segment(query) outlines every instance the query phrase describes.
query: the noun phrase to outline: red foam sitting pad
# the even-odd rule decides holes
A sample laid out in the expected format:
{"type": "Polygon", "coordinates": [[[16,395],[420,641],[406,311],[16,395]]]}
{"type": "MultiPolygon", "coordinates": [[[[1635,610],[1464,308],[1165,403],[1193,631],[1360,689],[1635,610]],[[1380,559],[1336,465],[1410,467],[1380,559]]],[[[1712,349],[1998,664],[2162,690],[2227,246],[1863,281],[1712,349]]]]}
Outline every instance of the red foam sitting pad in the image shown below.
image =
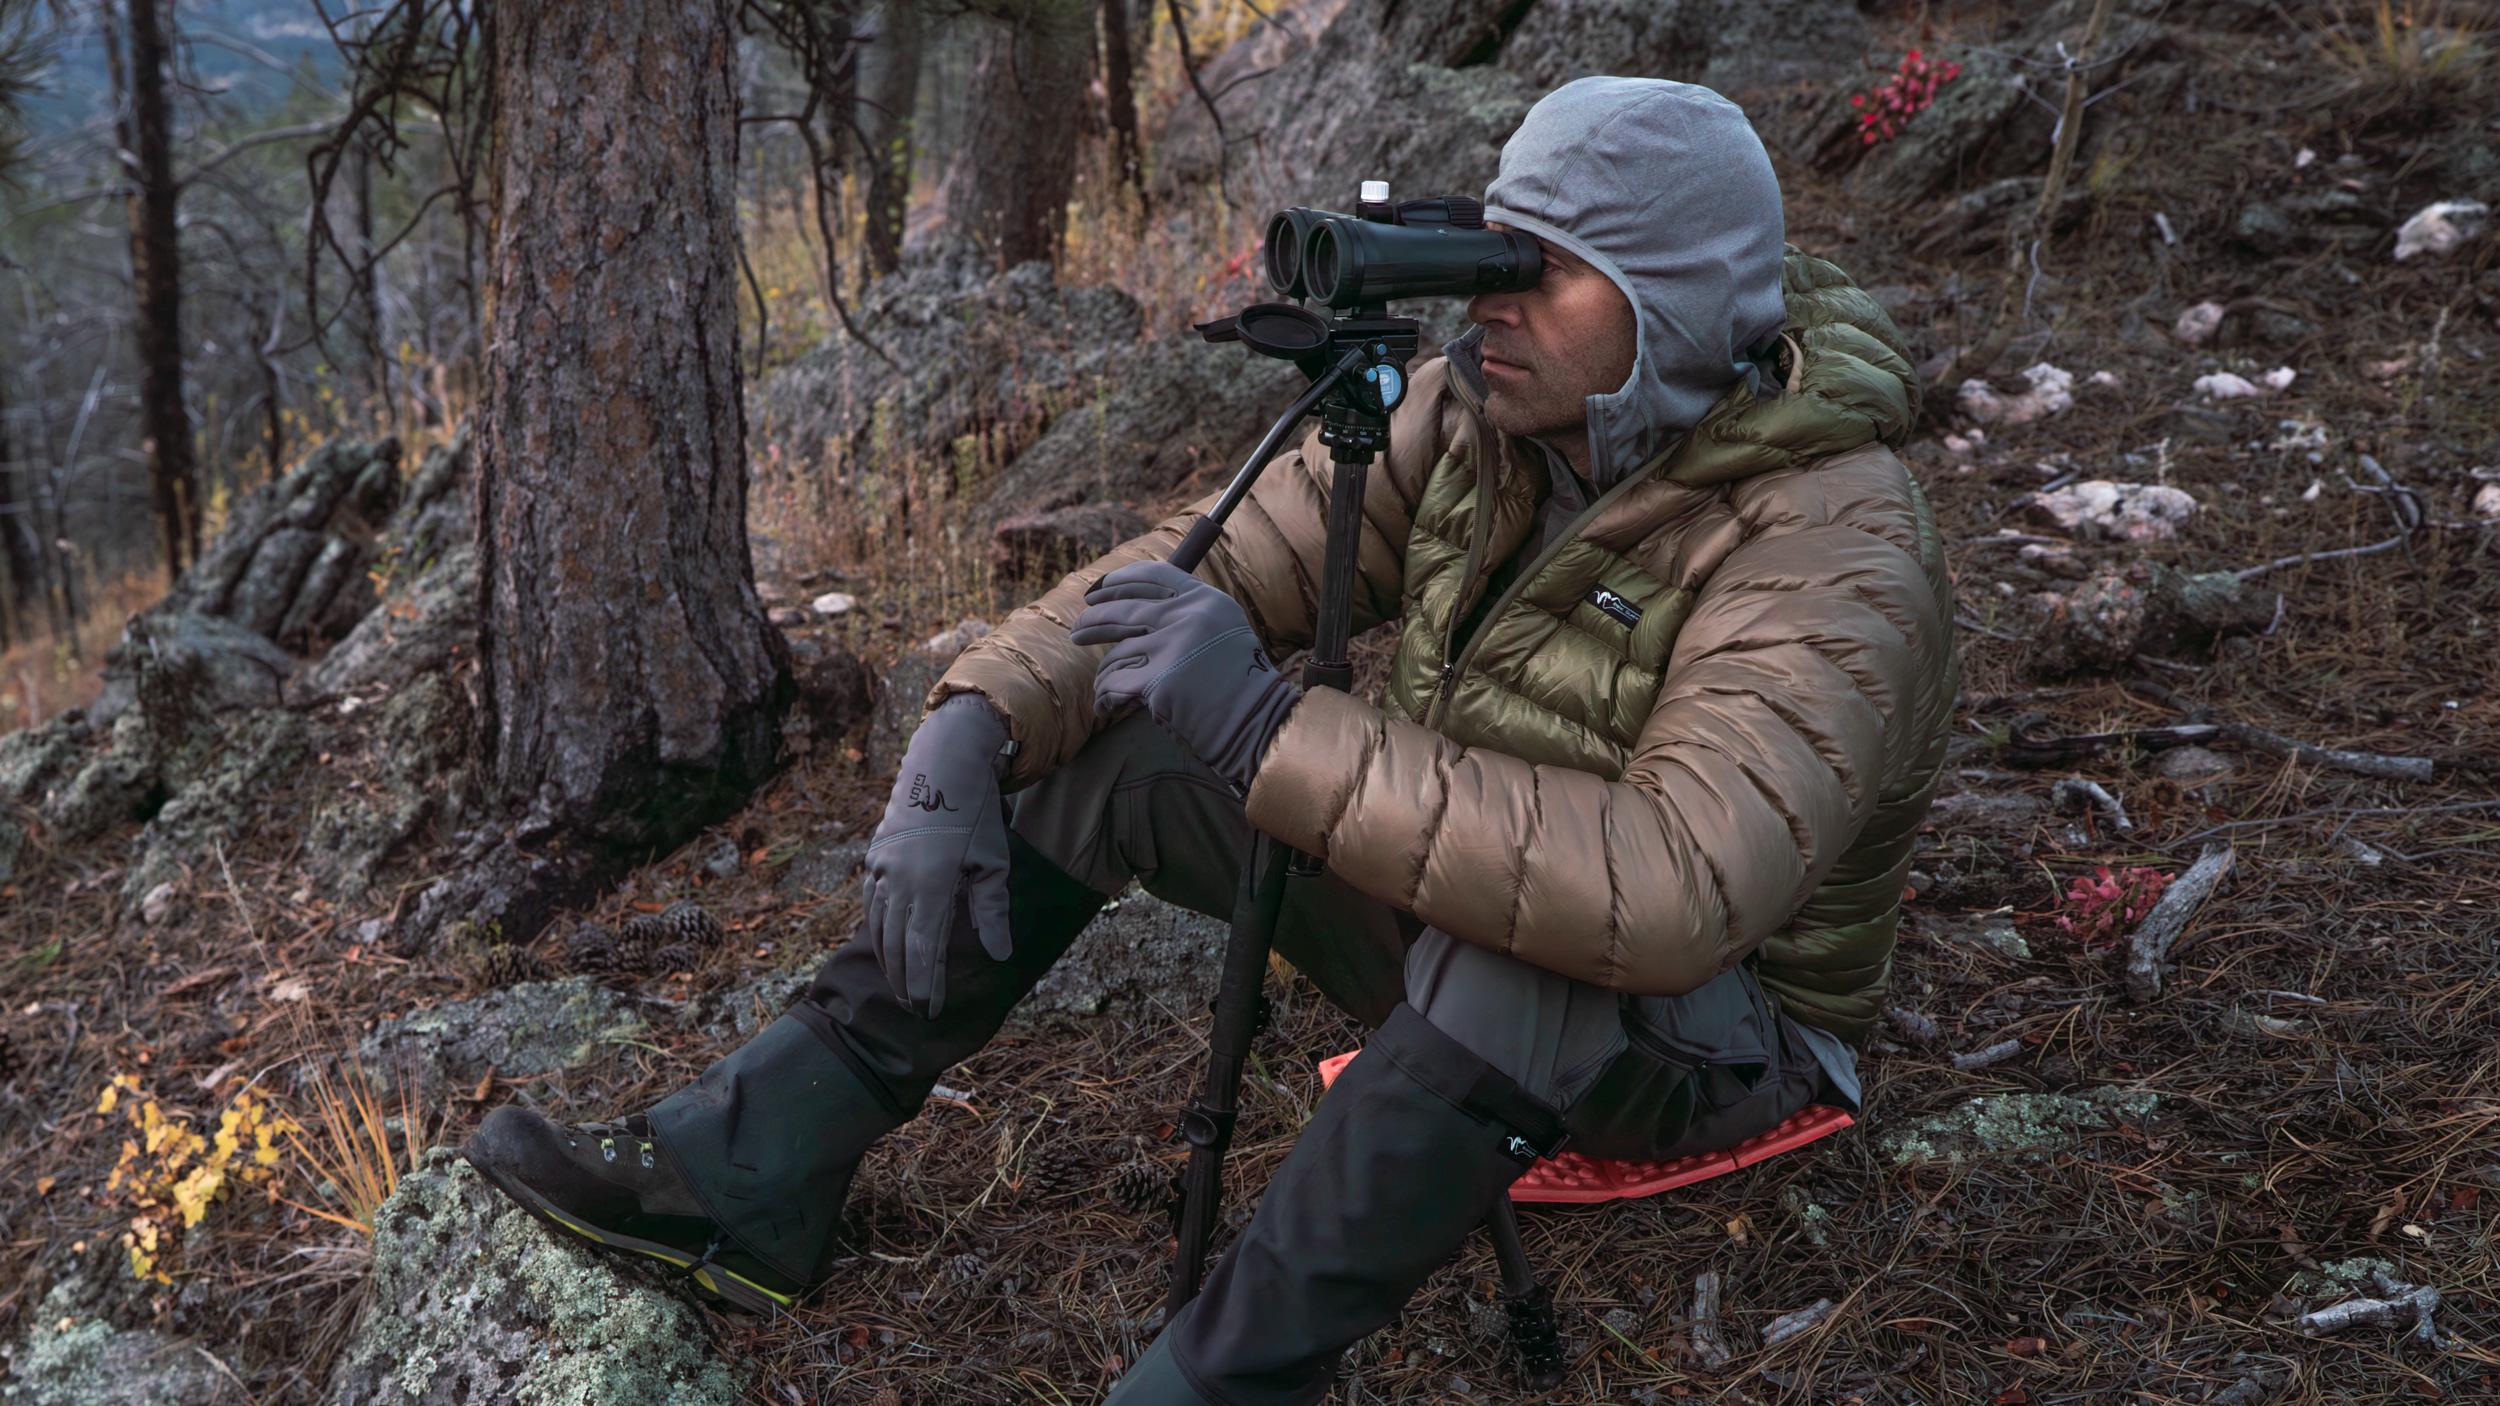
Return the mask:
{"type": "MultiPolygon", "coordinates": [[[[1798,1111],[1770,1130],[1727,1148],[1663,1161],[1595,1159],[1567,1151],[1558,1156],[1540,1160],[1510,1188],[1514,1202],[1591,1204],[1650,1195],[1729,1173],[1809,1143],[1854,1124],[1853,1115],[1836,1107],[1812,1105],[1798,1111]]],[[[1358,1049],[1323,1060],[1318,1066],[1324,1087],[1331,1086],[1344,1067],[1357,1055],[1358,1049]]]]}

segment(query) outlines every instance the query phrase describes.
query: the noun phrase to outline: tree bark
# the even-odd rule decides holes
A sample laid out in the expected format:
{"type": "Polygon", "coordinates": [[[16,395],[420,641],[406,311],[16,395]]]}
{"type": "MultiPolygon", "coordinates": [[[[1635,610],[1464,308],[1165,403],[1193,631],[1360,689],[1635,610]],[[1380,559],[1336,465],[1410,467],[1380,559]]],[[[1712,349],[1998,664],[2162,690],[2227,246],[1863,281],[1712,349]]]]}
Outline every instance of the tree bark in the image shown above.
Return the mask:
{"type": "Polygon", "coordinates": [[[1035,0],[1010,22],[975,20],[975,61],[968,126],[948,176],[947,212],[950,223],[1003,267],[1030,260],[1056,261],[1075,173],[1079,126],[1089,77],[1093,6],[1088,0],[1035,0]]]}
{"type": "Polygon", "coordinates": [[[1134,191],[1143,209],[1148,201],[1143,180],[1131,44],[1132,25],[1129,0],[1101,0],[1101,24],[1105,79],[1105,98],[1119,178],[1134,191]]]}
{"type": "Polygon", "coordinates": [[[132,192],[127,199],[131,262],[137,307],[136,342],[142,367],[141,420],[149,445],[151,495],[168,572],[178,575],[199,551],[195,465],[190,427],[184,403],[176,185],[171,170],[171,124],[165,73],[169,49],[168,20],[155,0],[127,0],[119,44],[108,37],[107,52],[116,81],[119,136],[132,192]]]}
{"type": "MultiPolygon", "coordinates": [[[[520,838],[551,829],[591,856],[558,876],[579,886],[582,866],[602,869],[672,844],[731,809],[774,769],[791,686],[788,653],[755,594],[746,525],[747,487],[738,327],[736,0],[616,0],[616,4],[506,7],[495,43],[496,187],[489,381],[479,407],[480,697],[488,772],[495,790],[523,819],[520,838]]],[[[537,927],[526,905],[499,915],[515,938],[537,927]]]]}
{"type": "Polygon", "coordinates": [[[886,0],[866,57],[860,120],[866,171],[866,244],[871,263],[878,276],[891,275],[899,269],[913,173],[914,121],[923,56],[924,24],[917,0],[886,0]]]}

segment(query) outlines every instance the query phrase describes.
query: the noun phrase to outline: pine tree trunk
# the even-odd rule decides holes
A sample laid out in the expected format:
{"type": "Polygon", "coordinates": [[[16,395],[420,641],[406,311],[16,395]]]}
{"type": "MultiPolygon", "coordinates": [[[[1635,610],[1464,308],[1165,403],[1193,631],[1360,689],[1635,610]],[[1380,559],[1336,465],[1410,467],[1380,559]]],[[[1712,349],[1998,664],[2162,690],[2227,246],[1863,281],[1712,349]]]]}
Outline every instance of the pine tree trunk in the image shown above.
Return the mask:
{"type": "Polygon", "coordinates": [[[867,172],[866,244],[872,265],[878,276],[892,275],[899,269],[913,173],[914,121],[923,58],[924,24],[917,0],[886,0],[865,61],[864,96],[860,114],[867,172]]]}
{"type": "MultiPolygon", "coordinates": [[[[608,863],[672,844],[732,808],[774,768],[790,686],[787,646],[766,620],[754,587],[746,525],[747,485],[736,301],[737,0],[620,0],[609,4],[506,7],[496,35],[496,195],[488,382],[480,408],[481,722],[494,789],[531,819],[523,838],[549,825],[608,863]]],[[[505,919],[507,935],[536,930],[528,912],[505,919]]]]}
{"type": "Polygon", "coordinates": [[[1131,0],[1101,0],[1101,21],[1107,113],[1113,140],[1119,178],[1133,189],[1143,207],[1147,198],[1143,179],[1131,43],[1131,0]]]}
{"type": "Polygon", "coordinates": [[[1064,232],[1066,206],[1073,187],[1081,114],[1087,102],[1093,6],[1088,0],[1037,0],[1014,24],[976,21],[975,59],[968,126],[948,176],[947,212],[950,224],[1005,267],[1032,259],[1055,262],[1064,232]]]}
{"type": "Polygon", "coordinates": [[[158,0],[127,0],[121,46],[106,45],[123,95],[121,137],[136,166],[126,174],[134,186],[128,201],[130,254],[137,305],[136,342],[142,367],[141,420],[149,443],[151,495],[168,572],[178,575],[199,551],[195,471],[191,432],[184,403],[180,313],[180,272],[176,211],[178,192],[171,173],[171,122],[166,86],[169,17],[160,13],[158,0]]]}

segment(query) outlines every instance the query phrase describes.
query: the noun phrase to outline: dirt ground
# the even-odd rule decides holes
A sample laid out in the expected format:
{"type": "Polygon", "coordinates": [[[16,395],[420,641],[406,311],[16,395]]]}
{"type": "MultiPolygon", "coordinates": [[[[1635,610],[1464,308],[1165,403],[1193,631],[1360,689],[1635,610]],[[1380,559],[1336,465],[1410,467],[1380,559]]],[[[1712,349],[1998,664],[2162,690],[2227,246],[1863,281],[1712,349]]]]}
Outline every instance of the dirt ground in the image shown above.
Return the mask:
{"type": "MultiPolygon", "coordinates": [[[[2500,1401],[2500,785],[2500,560],[2470,501],[2500,454],[2494,243],[2397,265],[2383,239],[2348,252],[2254,253],[2219,239],[2163,254],[2150,216],[2215,230],[2259,193],[2349,177],[2396,218],[2447,194],[2410,174],[2443,120],[2391,103],[2317,101],[2143,138],[2134,157],[2162,177],[2117,179],[2043,252],[2046,338],[2021,349],[2076,375],[2077,406],[1956,454],[1930,432],[1908,450],[1945,523],[1965,628],[1959,802],[1933,829],[1894,965],[1901,1019],[1865,1058],[1865,1126],[1743,1172],[1640,1203],[1528,1212],[1526,1242],[1562,1301],[1572,1374],[1549,1398],[1524,1396],[1488,1319],[1496,1267],[1480,1240],[1433,1278],[1400,1321],[1353,1352],[1340,1402],[1484,1400],[1926,1403],[2500,1401]],[[2201,503],[2173,541],[2087,548],[2085,558],[2218,570],[2380,542],[2398,529],[2390,494],[2348,484],[2361,454],[2418,494],[2429,522],[2396,548],[2268,572],[2282,605],[2269,630],[2117,670],[2044,677],[2037,664],[2062,624],[2023,599],[2067,583],[2027,574],[2003,529],[2031,530],[2017,500],[2061,474],[2170,483],[2201,503]],[[2180,941],[2158,999],[2130,1000],[2117,947],[2068,932],[2069,886],[2103,867],[2179,873],[2211,844],[2234,847],[2235,865],[2180,941]],[[2008,738],[2170,726],[2198,715],[2328,747],[2431,759],[2431,780],[2382,779],[2228,740],[2229,775],[2201,789],[2124,745],[2048,767],[2017,766],[2008,738]],[[2219,358],[2171,338],[2178,312],[2204,298],[2280,303],[2310,330],[2219,358]],[[2367,1265],[2440,1295],[2428,1338],[2398,1327],[2306,1334],[2291,1319],[2370,1289],[2367,1265]],[[2300,373],[2282,397],[2207,406],[2189,383],[2238,354],[2300,373]],[[2129,1115],[2048,1130],[1964,1125],[1981,1096],[2003,1109],[2125,1106],[2129,1115]],[[1701,1273],[1721,1281],[1725,1365],[1698,1360],[1688,1317],[1701,1273]],[[2132,821],[2025,804],[2071,775],[2103,783],[2132,821]],[[1830,1312],[1769,1348],[1765,1326],[1826,1299],[1830,1312]],[[2011,1056],[1967,1070],[1954,1059],[2011,1040],[2011,1056]]],[[[959,1067],[923,1116],[872,1152],[852,1192],[858,1254],[788,1322],[716,1319],[722,1352],[757,1364],[756,1402],[970,1403],[1095,1401],[1145,1343],[1164,1285],[1169,1226],[1111,1197],[1123,1163],[1182,1160],[1170,1126],[1198,1076],[1200,1012],[1004,1039],[959,1067]]],[[[0,1133],[0,1332],[16,1333],[69,1252],[119,1273],[121,1217],[105,1192],[124,1124],[94,1109],[108,1079],[135,1072],[172,1104],[210,1110],[235,1073],[352,1043],[375,1019],[476,990],[470,980],[355,943],[357,919],[292,896],[311,799],[352,779],[352,757],[264,800],[268,824],[222,854],[184,922],[143,929],[117,911],[114,844],[47,856],[10,892],[0,930],[12,1072],[0,1133]],[[270,972],[300,978],[299,999],[271,999],[270,972]]],[[[259,1402],[306,1400],[357,1305],[360,1237],[286,1208],[239,1204],[186,1246],[176,1284],[127,1290],[172,1330],[199,1335],[259,1402]]],[[[856,922],[853,894],[793,905],[773,884],[793,848],[873,826],[883,789],[838,745],[808,755],[740,816],[630,879],[598,915],[695,895],[738,940],[639,994],[670,1000],[738,984],[758,947],[831,946],[856,922]],[[726,879],[700,862],[726,838],[746,856],[726,879]]],[[[1801,164],[1788,169],[1791,238],[1882,290],[1924,355],[1969,339],[2003,260],[1996,251],[1920,252],[1916,220],[1858,205],[1843,179],[1801,164]]],[[[1315,1061],[1356,1044],[1360,1030],[1289,973],[1248,1082],[1230,1184],[1254,1195],[1318,1097],[1315,1061]]],[[[428,1137],[454,1142],[494,1104],[520,1096],[560,1118],[645,1108],[723,1051],[660,1020],[650,1041],[556,1079],[495,1080],[426,1113],[428,1137]]],[[[2251,38],[2215,90],[2252,108],[2276,102],[2265,73],[2294,39],[2251,38]]],[[[887,654],[948,620],[853,639],[887,654]]]]}

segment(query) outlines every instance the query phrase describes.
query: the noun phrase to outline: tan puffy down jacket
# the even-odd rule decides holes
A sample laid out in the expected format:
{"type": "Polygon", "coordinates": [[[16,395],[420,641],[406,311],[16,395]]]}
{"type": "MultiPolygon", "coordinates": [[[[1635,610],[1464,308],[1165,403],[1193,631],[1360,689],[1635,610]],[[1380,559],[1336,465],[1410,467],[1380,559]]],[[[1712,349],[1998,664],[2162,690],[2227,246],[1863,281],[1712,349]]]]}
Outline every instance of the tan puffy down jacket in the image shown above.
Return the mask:
{"type": "MultiPolygon", "coordinates": [[[[1791,319],[1765,395],[1733,390],[1694,431],[1604,493],[1524,567],[1457,650],[1450,635],[1530,529],[1550,481],[1534,446],[1493,431],[1443,356],[1420,362],[1368,483],[1354,628],[1404,619],[1384,709],[1327,689],[1304,696],[1273,741],[1246,799],[1252,825],[1322,860],[1352,885],[1460,938],[1602,986],[1639,994],[1681,994],[1756,952],[1761,981],[1795,1017],[1861,1045],[1879,1013],[1912,841],[1938,777],[1958,674],[1947,573],[1926,499],[1892,450],[1914,415],[1917,386],[1888,317],[1831,264],[1790,251],[1785,282],[1791,319]]],[[[957,658],[925,700],[977,691],[1002,711],[1021,746],[1008,787],[1032,783],[1072,757],[1093,732],[1092,683],[1102,647],[1068,641],[1085,590],[1119,564],[1167,555],[1221,494],[1213,492],[1065,579],[957,658]]],[[[1313,632],[1331,463],[1316,431],[1268,467],[1197,573],[1241,602],[1272,655],[1306,646],[1313,632]]]]}

